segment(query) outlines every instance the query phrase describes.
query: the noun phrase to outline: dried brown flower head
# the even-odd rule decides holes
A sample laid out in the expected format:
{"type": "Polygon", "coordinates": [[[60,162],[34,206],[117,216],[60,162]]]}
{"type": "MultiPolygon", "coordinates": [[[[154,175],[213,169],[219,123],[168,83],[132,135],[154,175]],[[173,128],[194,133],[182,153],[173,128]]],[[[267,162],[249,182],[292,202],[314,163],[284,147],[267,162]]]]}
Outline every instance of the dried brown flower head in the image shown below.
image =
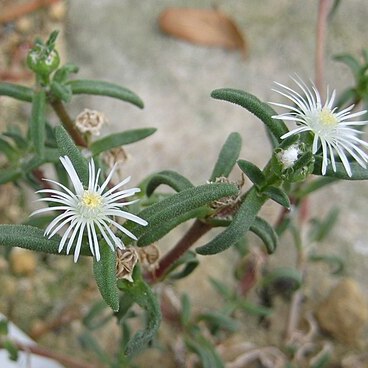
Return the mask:
{"type": "Polygon", "coordinates": [[[154,271],[158,266],[158,261],[160,257],[160,252],[158,246],[154,243],[152,244],[141,248],[137,248],[139,259],[143,267],[144,267],[149,271],[154,271]]]}
{"type": "Polygon", "coordinates": [[[131,282],[133,282],[132,274],[135,266],[139,259],[137,251],[134,247],[130,247],[122,250],[118,249],[117,250],[116,273],[116,277],[119,279],[125,279],[131,282]]]}
{"type": "Polygon", "coordinates": [[[76,126],[78,130],[82,133],[86,133],[87,132],[97,136],[100,135],[100,131],[102,126],[107,120],[104,114],[100,112],[93,110],[88,109],[84,109],[83,112],[78,115],[76,119],[76,126]]]}

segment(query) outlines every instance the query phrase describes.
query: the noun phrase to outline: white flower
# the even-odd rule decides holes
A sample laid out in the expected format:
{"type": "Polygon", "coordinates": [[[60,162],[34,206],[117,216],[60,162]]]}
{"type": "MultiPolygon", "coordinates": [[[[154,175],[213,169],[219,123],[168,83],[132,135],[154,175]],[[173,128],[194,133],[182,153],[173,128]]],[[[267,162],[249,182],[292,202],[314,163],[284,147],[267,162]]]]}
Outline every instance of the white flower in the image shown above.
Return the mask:
{"type": "Polygon", "coordinates": [[[283,150],[278,153],[277,154],[278,159],[279,159],[283,166],[283,169],[287,169],[293,166],[294,164],[297,160],[300,153],[299,145],[295,144],[287,148],[288,149],[283,150]]]}
{"type": "Polygon", "coordinates": [[[321,97],[313,83],[310,89],[300,78],[299,80],[292,78],[300,89],[302,94],[280,83],[275,83],[282,88],[274,91],[289,99],[294,105],[289,105],[277,103],[272,104],[278,106],[288,109],[289,111],[283,114],[272,116],[276,119],[295,121],[299,126],[281,137],[283,139],[296,134],[310,131],[314,134],[312,152],[314,154],[319,150],[319,141],[322,149],[322,173],[324,176],[330,159],[332,168],[336,173],[336,163],[334,154],[337,153],[348,175],[352,176],[351,169],[347,154],[357,161],[359,165],[365,168],[368,161],[368,156],[359,146],[368,147],[368,143],[357,137],[363,132],[351,127],[362,125],[366,125],[368,121],[352,121],[350,120],[366,113],[366,111],[351,113],[354,104],[338,112],[337,107],[333,107],[336,93],[335,89],[330,96],[328,90],[326,102],[322,104],[321,97]]]}
{"type": "Polygon", "coordinates": [[[100,256],[98,233],[102,236],[113,251],[117,248],[124,249],[124,243],[113,233],[111,225],[134,240],[138,239],[132,233],[117,222],[114,218],[119,217],[138,223],[143,226],[147,225],[146,221],[137,216],[120,209],[137,201],[126,202],[121,200],[131,196],[140,191],[139,187],[123,190],[118,189],[130,181],[130,176],[113,187],[105,191],[115,169],[115,166],[100,187],[98,183],[100,174],[100,169],[96,172],[93,160],[89,161],[89,176],[88,189],[84,188],[69,157],[65,156],[59,158],[67,172],[74,188],[74,192],[54,180],[43,179],[60,187],[63,190],[49,189],[44,189],[37,192],[51,195],[49,197],[41,198],[40,201],[50,202],[57,205],[37,210],[30,215],[52,211],[63,211],[46,227],[45,236],[52,237],[64,226],[68,226],[61,239],[58,251],[61,252],[65,245],[68,255],[76,239],[76,244],[74,252],[74,263],[78,260],[82,243],[83,235],[86,235],[91,252],[99,262],[100,256]]]}

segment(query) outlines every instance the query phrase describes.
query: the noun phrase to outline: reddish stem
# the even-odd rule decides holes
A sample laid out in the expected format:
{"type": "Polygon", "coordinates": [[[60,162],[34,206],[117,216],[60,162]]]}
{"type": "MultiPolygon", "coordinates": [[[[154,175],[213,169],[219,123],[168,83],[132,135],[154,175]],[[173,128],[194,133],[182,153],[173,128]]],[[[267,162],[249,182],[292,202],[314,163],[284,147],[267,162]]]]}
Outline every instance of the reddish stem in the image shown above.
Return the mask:
{"type": "Polygon", "coordinates": [[[173,248],[160,260],[158,268],[151,274],[146,275],[148,282],[153,283],[158,282],[176,260],[180,258],[198,239],[210,230],[212,226],[203,222],[197,219],[186,233],[173,248]]]}
{"type": "Polygon", "coordinates": [[[316,53],[315,66],[316,70],[315,80],[316,87],[322,97],[325,95],[322,91],[324,86],[324,61],[325,57],[324,53],[325,49],[325,40],[327,24],[327,19],[331,3],[331,0],[319,0],[318,18],[317,22],[316,43],[316,53]]]}
{"type": "Polygon", "coordinates": [[[61,121],[63,125],[70,135],[75,143],[75,144],[83,147],[87,147],[87,144],[76,128],[74,124],[74,123],[65,109],[65,108],[61,101],[57,100],[52,100],[54,101],[50,101],[50,103],[55,112],[61,121]]]}
{"type": "Polygon", "coordinates": [[[52,189],[52,187],[47,181],[43,180],[45,176],[44,175],[43,171],[41,169],[37,168],[37,169],[32,170],[32,173],[39,183],[43,189],[52,189]]]}

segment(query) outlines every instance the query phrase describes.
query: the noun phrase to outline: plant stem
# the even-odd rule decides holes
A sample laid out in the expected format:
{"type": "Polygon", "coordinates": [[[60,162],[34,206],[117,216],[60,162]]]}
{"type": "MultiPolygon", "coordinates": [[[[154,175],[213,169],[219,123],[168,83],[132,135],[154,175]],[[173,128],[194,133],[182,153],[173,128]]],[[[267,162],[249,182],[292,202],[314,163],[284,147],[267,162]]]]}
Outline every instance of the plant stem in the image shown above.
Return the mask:
{"type": "Polygon", "coordinates": [[[325,42],[327,19],[331,3],[331,0],[320,0],[319,3],[317,24],[316,41],[315,75],[315,81],[316,87],[322,97],[325,93],[321,91],[324,89],[324,61],[325,57],[324,53],[325,49],[325,42]]]}
{"type": "Polygon", "coordinates": [[[158,267],[152,274],[146,275],[147,281],[151,283],[154,283],[160,280],[165,274],[175,261],[181,257],[198,239],[210,230],[212,226],[203,222],[199,220],[196,220],[189,229],[186,233],[178,242],[161,260],[158,267]]]}
{"type": "MultiPolygon", "coordinates": [[[[37,355],[53,359],[70,368],[96,368],[96,365],[92,365],[86,362],[81,362],[62,354],[53,352],[45,348],[35,345],[26,345],[13,341],[13,343],[17,348],[19,350],[37,355]]],[[[0,347],[4,348],[1,343],[0,342],[0,347]]]]}
{"type": "Polygon", "coordinates": [[[66,110],[62,102],[58,100],[51,100],[50,103],[55,112],[61,121],[63,125],[70,135],[74,141],[76,145],[82,146],[83,147],[87,147],[87,144],[83,138],[77,130],[72,120],[66,110]]]}

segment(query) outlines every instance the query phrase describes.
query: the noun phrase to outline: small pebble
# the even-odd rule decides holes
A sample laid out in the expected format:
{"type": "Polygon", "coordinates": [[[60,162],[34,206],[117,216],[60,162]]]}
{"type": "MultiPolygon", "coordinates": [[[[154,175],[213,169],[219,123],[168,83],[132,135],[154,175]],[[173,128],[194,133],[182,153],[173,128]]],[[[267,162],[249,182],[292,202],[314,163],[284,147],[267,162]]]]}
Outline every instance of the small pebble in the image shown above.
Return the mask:
{"type": "Polygon", "coordinates": [[[19,248],[13,248],[9,258],[11,270],[12,270],[14,274],[21,276],[29,276],[33,275],[36,269],[37,263],[35,254],[31,251],[25,249],[19,248]]]}
{"type": "Polygon", "coordinates": [[[357,344],[368,321],[367,303],[364,295],[360,289],[358,284],[352,279],[346,278],[339,283],[322,302],[317,308],[315,312],[316,317],[322,330],[328,333],[337,340],[348,345],[353,345],[357,344]]]}
{"type": "Polygon", "coordinates": [[[66,6],[64,2],[63,1],[59,1],[51,6],[50,5],[49,12],[48,12],[51,19],[55,21],[61,21],[65,18],[66,12],[66,6]]]}

